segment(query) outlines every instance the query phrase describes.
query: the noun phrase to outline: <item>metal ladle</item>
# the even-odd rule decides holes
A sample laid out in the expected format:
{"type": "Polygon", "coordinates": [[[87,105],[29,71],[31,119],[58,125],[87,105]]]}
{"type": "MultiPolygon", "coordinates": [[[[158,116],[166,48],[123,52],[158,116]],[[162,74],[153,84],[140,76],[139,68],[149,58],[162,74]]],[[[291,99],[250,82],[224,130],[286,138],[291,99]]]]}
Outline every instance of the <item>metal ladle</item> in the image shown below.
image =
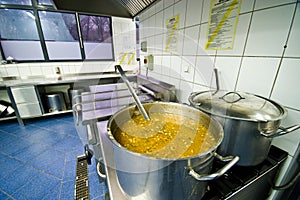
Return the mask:
{"type": "Polygon", "coordinates": [[[143,106],[134,90],[130,84],[130,83],[125,74],[121,66],[120,65],[116,65],[115,68],[116,69],[119,71],[122,79],[127,86],[131,94],[132,95],[139,110],[145,120],[150,120],[150,118],[147,113],[143,106]]]}

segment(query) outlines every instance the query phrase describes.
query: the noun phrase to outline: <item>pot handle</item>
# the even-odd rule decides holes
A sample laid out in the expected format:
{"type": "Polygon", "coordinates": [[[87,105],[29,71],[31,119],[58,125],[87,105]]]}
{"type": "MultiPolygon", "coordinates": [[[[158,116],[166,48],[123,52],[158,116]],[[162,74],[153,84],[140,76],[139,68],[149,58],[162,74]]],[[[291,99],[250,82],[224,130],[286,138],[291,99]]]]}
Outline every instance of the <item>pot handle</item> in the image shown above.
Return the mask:
{"type": "Polygon", "coordinates": [[[75,124],[78,125],[79,125],[79,112],[81,108],[82,110],[81,106],[82,108],[82,104],[80,103],[75,104],[73,106],[73,110],[75,117],[75,124]],[[80,107],[80,109],[77,108],[80,107]]]}
{"type": "Polygon", "coordinates": [[[103,170],[100,164],[101,161],[100,160],[97,164],[96,168],[98,176],[102,178],[102,179],[106,179],[107,178],[106,174],[105,174],[101,171],[103,170]]]}
{"type": "Polygon", "coordinates": [[[298,125],[296,125],[285,128],[283,127],[279,127],[280,131],[270,134],[264,133],[265,132],[260,132],[261,135],[268,138],[273,138],[287,134],[296,130],[300,128],[300,124],[298,125]]]}
{"type": "Polygon", "coordinates": [[[218,153],[214,153],[214,157],[215,157],[221,161],[223,162],[227,162],[230,161],[230,162],[216,172],[212,174],[199,174],[193,170],[191,166],[189,166],[189,175],[190,175],[197,180],[202,181],[214,180],[214,179],[218,178],[224,174],[239,161],[239,157],[237,156],[231,156],[221,157],[223,156],[216,154],[218,153]]]}

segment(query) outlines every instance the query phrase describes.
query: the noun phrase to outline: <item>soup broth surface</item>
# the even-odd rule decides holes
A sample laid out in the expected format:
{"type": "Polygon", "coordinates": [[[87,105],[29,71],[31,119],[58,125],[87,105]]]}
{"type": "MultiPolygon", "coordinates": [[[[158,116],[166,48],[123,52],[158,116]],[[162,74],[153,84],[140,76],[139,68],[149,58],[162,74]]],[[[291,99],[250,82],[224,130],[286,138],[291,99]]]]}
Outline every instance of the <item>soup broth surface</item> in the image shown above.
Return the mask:
{"type": "Polygon", "coordinates": [[[120,125],[114,133],[114,137],[119,144],[131,151],[157,158],[183,158],[197,155],[208,150],[216,144],[216,140],[204,125],[193,119],[179,115],[170,113],[152,113],[150,116],[151,120],[146,121],[141,115],[134,115],[131,119],[120,125]]]}

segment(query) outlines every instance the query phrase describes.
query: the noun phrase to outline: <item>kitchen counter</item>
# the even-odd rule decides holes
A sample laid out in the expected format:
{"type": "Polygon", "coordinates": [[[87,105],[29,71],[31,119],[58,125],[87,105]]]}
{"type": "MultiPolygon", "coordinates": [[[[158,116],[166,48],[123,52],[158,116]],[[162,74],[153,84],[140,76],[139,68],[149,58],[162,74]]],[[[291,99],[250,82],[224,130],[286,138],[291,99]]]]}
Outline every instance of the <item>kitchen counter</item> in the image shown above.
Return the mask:
{"type": "MultiPolygon", "coordinates": [[[[27,85],[37,85],[56,84],[73,83],[79,81],[98,79],[107,78],[115,78],[120,77],[120,74],[112,72],[106,72],[104,73],[96,73],[76,74],[59,75],[53,76],[34,76],[14,77],[2,77],[2,81],[0,81],[0,87],[9,87],[27,85]]],[[[136,76],[136,74],[131,71],[130,71],[125,74],[128,76],[136,76]]]]}
{"type": "MultiPolygon", "coordinates": [[[[72,88],[82,87],[86,88],[87,86],[92,85],[105,84],[118,81],[121,75],[112,71],[110,72],[96,73],[74,74],[59,75],[43,76],[22,76],[1,77],[0,88],[7,91],[9,98],[13,108],[14,108],[16,117],[20,125],[24,125],[23,119],[51,115],[55,115],[60,113],[71,112],[71,101],[69,98],[68,89],[74,89],[72,88]],[[49,112],[46,104],[45,95],[50,92],[62,92],[64,93],[66,108],[61,111],[55,112],[49,112]]],[[[137,76],[133,71],[127,71],[126,75],[133,78],[137,76]]]]}

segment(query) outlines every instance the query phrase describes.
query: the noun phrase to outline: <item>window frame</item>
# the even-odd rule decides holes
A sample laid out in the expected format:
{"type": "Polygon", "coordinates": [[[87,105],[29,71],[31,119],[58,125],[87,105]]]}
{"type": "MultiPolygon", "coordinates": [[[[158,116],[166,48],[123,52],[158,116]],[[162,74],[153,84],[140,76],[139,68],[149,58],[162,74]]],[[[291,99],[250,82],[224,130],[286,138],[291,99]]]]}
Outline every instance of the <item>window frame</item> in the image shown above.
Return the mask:
{"type": "MultiPolygon", "coordinates": [[[[13,9],[28,10],[32,10],[34,14],[35,18],[35,21],[37,28],[39,39],[44,57],[44,60],[18,60],[15,62],[20,63],[31,63],[58,62],[67,62],[90,61],[115,61],[114,43],[113,38],[112,21],[112,17],[98,14],[81,12],[70,11],[60,10],[56,9],[55,6],[47,5],[42,5],[38,4],[38,0],[30,0],[32,1],[32,5],[28,5],[4,4],[0,4],[0,8],[3,9],[13,9]],[[63,13],[67,13],[74,14],[76,22],[79,39],[78,41],[79,43],[80,51],[81,55],[81,59],[60,59],[50,60],[49,57],[47,50],[46,43],[43,32],[39,15],[38,12],[40,11],[45,11],[63,13]],[[109,18],[110,22],[109,26],[110,30],[111,38],[111,42],[112,58],[102,59],[86,59],[85,55],[84,42],[82,38],[81,26],[80,25],[79,17],[80,13],[82,15],[89,15],[94,16],[105,17],[109,18]]],[[[6,60],[3,49],[1,43],[0,44],[0,52],[3,59],[4,60],[6,60]]]]}
{"type": "MultiPolygon", "coordinates": [[[[24,5],[17,6],[15,5],[8,5],[8,7],[5,5],[4,7],[1,3],[0,9],[8,9],[12,10],[27,11],[32,11],[33,14],[35,18],[35,24],[37,31],[38,36],[37,40],[19,39],[15,39],[18,41],[36,41],[40,43],[41,48],[44,59],[38,60],[28,60],[30,59],[24,60],[17,60],[18,63],[29,62],[44,62],[45,60],[45,55],[43,45],[41,38],[40,31],[38,27],[37,18],[35,11],[32,6],[24,5]]],[[[0,46],[1,54],[3,58],[3,60],[6,60],[5,53],[4,55],[4,50],[0,41],[0,46]]],[[[0,40],[1,42],[1,38],[0,40]]]]}
{"type": "Polygon", "coordinates": [[[112,51],[112,59],[100,59],[102,61],[115,61],[114,46],[113,40],[113,36],[112,17],[111,17],[100,15],[88,13],[76,12],[76,17],[79,33],[79,39],[82,51],[82,57],[83,57],[85,61],[98,61],[99,59],[90,59],[86,60],[85,48],[84,47],[84,41],[82,35],[81,24],[79,15],[88,15],[92,16],[107,17],[109,18],[110,22],[109,26],[110,30],[111,39],[112,51]]]}
{"type": "MultiPolygon", "coordinates": [[[[47,46],[47,44],[46,43],[51,40],[49,40],[45,39],[44,35],[40,18],[39,13],[38,15],[39,21],[41,28],[41,33],[43,38],[43,42],[45,46],[45,50],[47,53],[47,60],[50,62],[58,61],[56,62],[63,61],[83,61],[81,45],[80,44],[79,32],[77,23],[78,23],[76,18],[76,14],[74,12],[70,12],[51,10],[37,10],[37,14],[40,11],[46,11],[55,13],[64,14],[70,14],[74,15],[76,22],[77,29],[78,39],[79,50],[81,55],[81,58],[75,59],[65,59],[67,60],[61,59],[51,59],[50,60],[48,51],[47,46]]],[[[63,41],[62,39],[61,41],[63,41]]]]}

